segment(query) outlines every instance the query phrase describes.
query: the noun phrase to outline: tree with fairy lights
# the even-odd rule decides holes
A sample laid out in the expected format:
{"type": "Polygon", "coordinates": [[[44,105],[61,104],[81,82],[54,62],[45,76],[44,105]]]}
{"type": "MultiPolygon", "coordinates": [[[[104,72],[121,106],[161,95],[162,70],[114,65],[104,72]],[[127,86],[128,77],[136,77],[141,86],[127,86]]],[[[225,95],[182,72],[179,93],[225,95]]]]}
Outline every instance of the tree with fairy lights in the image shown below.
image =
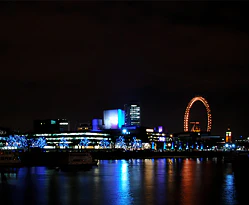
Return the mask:
{"type": "Polygon", "coordinates": [[[103,140],[100,141],[100,145],[103,149],[104,148],[108,147],[110,143],[109,142],[109,141],[103,139],[103,140]]]}
{"type": "Polygon", "coordinates": [[[25,148],[29,145],[28,144],[27,140],[25,136],[19,136],[19,147],[21,148],[25,148]]]}
{"type": "Polygon", "coordinates": [[[87,147],[90,141],[85,137],[86,138],[81,139],[80,143],[79,144],[82,148],[82,145],[85,149],[87,147]]]}
{"type": "Polygon", "coordinates": [[[18,144],[17,137],[13,136],[9,136],[6,142],[7,142],[7,146],[10,147],[18,147],[18,144]]]}
{"type": "Polygon", "coordinates": [[[40,137],[36,139],[33,139],[32,141],[32,145],[30,146],[35,147],[43,148],[47,145],[45,137],[40,137]]]}
{"type": "Polygon", "coordinates": [[[126,149],[126,147],[125,140],[123,136],[121,136],[115,140],[117,141],[116,142],[120,148],[122,148],[126,149]]]}
{"type": "Polygon", "coordinates": [[[188,141],[186,144],[186,150],[190,149],[189,148],[188,141]]]}
{"type": "Polygon", "coordinates": [[[137,137],[133,137],[132,146],[135,150],[136,149],[140,147],[140,143],[139,142],[136,138],[137,137]]]}
{"type": "Polygon", "coordinates": [[[64,148],[64,147],[68,148],[69,147],[68,143],[64,137],[62,137],[60,142],[59,145],[59,146],[64,148]]]}
{"type": "Polygon", "coordinates": [[[9,136],[9,138],[7,140],[7,146],[9,147],[22,148],[26,148],[28,145],[27,140],[25,136],[13,135],[15,136],[9,136]]]}

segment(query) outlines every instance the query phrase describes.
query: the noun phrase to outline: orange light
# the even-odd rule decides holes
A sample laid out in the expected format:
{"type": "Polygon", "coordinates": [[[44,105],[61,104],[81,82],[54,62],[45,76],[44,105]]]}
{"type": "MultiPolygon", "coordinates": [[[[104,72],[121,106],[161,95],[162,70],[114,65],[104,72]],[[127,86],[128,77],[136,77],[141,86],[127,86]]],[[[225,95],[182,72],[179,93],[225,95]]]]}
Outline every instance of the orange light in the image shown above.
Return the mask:
{"type": "Polygon", "coordinates": [[[211,130],[212,120],[210,119],[212,119],[211,115],[211,111],[210,107],[208,103],[205,99],[206,98],[200,97],[194,97],[188,104],[188,105],[185,112],[184,119],[184,131],[186,132],[190,131],[188,129],[189,117],[189,113],[192,106],[196,101],[201,101],[204,105],[206,107],[207,115],[208,119],[207,132],[210,132],[211,130]]]}

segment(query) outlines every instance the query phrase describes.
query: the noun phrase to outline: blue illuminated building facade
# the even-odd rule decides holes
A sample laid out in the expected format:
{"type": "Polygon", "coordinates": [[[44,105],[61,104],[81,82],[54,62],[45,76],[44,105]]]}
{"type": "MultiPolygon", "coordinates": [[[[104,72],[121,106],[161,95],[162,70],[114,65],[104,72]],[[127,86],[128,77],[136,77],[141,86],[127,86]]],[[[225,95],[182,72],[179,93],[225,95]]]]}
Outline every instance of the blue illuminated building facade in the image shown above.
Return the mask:
{"type": "Polygon", "coordinates": [[[104,128],[107,129],[121,129],[125,122],[125,112],[123,110],[119,109],[115,109],[113,110],[105,110],[103,114],[104,116],[104,128]]]}

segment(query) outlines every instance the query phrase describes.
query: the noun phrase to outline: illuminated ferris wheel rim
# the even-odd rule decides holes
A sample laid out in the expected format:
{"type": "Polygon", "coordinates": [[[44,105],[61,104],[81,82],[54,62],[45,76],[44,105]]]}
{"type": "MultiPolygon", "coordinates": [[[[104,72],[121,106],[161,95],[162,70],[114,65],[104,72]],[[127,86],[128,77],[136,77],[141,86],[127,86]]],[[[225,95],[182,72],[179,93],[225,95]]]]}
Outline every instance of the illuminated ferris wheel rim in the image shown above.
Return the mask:
{"type": "Polygon", "coordinates": [[[189,131],[188,125],[189,123],[189,116],[190,110],[195,102],[197,101],[201,101],[206,108],[208,120],[207,127],[207,132],[210,132],[211,131],[212,121],[211,110],[209,105],[206,99],[200,96],[195,96],[197,97],[192,98],[188,104],[188,105],[185,111],[184,118],[184,131],[187,132],[189,131]]]}

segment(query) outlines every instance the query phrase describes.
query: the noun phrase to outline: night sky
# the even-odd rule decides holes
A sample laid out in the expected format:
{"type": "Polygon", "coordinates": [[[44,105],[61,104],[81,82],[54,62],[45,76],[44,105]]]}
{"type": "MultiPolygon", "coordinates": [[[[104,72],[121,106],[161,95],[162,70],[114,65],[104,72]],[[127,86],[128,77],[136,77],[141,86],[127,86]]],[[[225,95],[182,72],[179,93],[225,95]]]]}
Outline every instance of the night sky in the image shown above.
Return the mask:
{"type": "MultiPolygon", "coordinates": [[[[226,132],[227,125],[231,126],[234,136],[249,136],[249,94],[248,81],[249,59],[249,26],[248,3],[220,2],[164,2],[110,3],[104,2],[92,3],[72,2],[8,3],[0,4],[0,60],[1,74],[0,87],[1,91],[0,112],[0,126],[27,131],[32,130],[33,119],[67,118],[73,123],[90,121],[94,118],[102,118],[103,110],[108,109],[122,108],[125,103],[134,100],[141,102],[142,124],[146,126],[164,125],[170,133],[183,131],[183,120],[184,112],[189,101],[198,94],[206,98],[211,107],[213,119],[212,133],[222,135],[226,132]]],[[[195,103],[191,112],[191,120],[200,121],[205,130],[206,115],[204,106],[200,103],[195,103]]]]}

